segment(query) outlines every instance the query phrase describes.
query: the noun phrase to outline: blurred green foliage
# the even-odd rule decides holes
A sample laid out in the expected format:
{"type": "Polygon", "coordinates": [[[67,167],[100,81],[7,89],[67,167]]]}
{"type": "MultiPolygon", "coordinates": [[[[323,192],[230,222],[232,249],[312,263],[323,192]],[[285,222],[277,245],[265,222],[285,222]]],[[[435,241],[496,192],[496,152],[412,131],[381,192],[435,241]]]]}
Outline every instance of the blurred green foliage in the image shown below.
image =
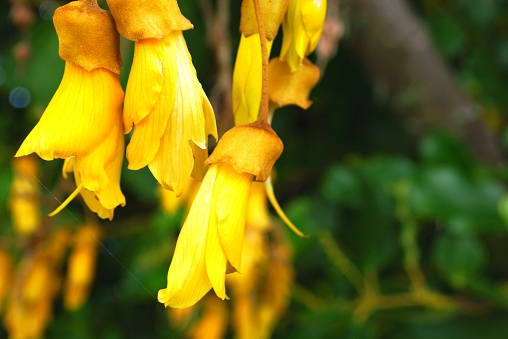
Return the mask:
{"type": "MultiPolygon", "coordinates": [[[[389,108],[375,100],[368,77],[347,50],[341,48],[310,97],[315,102],[307,112],[291,106],[276,112],[273,125],[285,144],[285,150],[277,165],[276,193],[291,220],[310,237],[302,239],[286,231],[294,248],[296,280],[289,309],[278,324],[274,337],[297,338],[504,338],[508,319],[508,232],[508,199],[505,186],[508,175],[507,165],[492,167],[478,163],[464,146],[443,131],[437,131],[421,140],[412,139],[389,108]]],[[[156,299],[157,290],[165,286],[167,270],[183,213],[168,217],[159,210],[155,181],[146,170],[133,172],[123,169],[122,188],[127,198],[127,207],[117,209],[114,221],[102,223],[107,235],[101,249],[96,279],[89,301],[80,311],[65,312],[59,299],[55,304],[55,316],[46,336],[52,338],[179,338],[182,334],[169,326],[164,308],[156,299]]],[[[508,6],[505,0],[458,1],[412,0],[414,6],[463,88],[486,111],[485,120],[507,145],[506,118],[508,111],[508,6]]],[[[20,31],[8,20],[9,2],[1,2],[0,48],[0,237],[13,237],[7,206],[11,176],[10,161],[25,136],[35,124],[59,84],[65,63],[58,56],[58,43],[51,21],[39,18],[31,29],[28,39],[33,53],[26,63],[16,62],[12,49],[27,34],[20,31]],[[27,107],[12,107],[12,90],[20,86],[29,90],[31,100],[27,107]]],[[[185,2],[181,10],[195,24],[195,30],[185,34],[199,77],[207,91],[213,83],[214,67],[205,41],[203,21],[196,2],[185,2]]],[[[42,192],[49,197],[60,174],[60,164],[43,163],[40,180],[42,192]]],[[[84,221],[79,204],[71,204],[59,223],[84,221]]],[[[132,44],[123,40],[124,65],[122,80],[124,87],[132,54],[132,44]]],[[[235,27],[231,30],[233,47],[237,45],[239,37],[235,27]]],[[[238,23],[238,12],[232,12],[232,25],[238,23]]]]}

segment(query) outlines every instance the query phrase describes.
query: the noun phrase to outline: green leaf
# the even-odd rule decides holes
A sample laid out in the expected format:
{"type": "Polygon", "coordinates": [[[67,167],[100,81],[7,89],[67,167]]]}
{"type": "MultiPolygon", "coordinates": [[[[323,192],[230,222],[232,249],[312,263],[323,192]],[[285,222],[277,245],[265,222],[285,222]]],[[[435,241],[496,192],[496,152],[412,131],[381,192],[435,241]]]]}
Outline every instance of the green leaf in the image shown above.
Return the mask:
{"type": "Polygon", "coordinates": [[[483,266],[486,260],[486,252],[482,244],[475,237],[469,236],[459,236],[448,234],[443,234],[436,240],[433,252],[437,267],[443,277],[455,288],[464,288],[476,277],[483,266]]]}

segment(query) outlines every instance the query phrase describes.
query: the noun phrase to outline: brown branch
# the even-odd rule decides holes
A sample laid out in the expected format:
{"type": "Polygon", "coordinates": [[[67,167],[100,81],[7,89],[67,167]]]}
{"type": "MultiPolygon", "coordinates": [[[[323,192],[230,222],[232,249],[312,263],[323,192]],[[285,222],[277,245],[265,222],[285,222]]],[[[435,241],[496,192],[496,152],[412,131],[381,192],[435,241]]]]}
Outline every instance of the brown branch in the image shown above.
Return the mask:
{"type": "Polygon", "coordinates": [[[447,130],[456,136],[469,147],[477,159],[489,164],[498,164],[504,159],[498,142],[481,121],[481,109],[462,90],[437,51],[423,25],[404,0],[355,0],[347,2],[350,18],[351,30],[347,45],[352,53],[358,57],[371,75],[377,88],[385,97],[395,112],[399,115],[406,127],[414,136],[419,137],[435,130],[447,130]]]}

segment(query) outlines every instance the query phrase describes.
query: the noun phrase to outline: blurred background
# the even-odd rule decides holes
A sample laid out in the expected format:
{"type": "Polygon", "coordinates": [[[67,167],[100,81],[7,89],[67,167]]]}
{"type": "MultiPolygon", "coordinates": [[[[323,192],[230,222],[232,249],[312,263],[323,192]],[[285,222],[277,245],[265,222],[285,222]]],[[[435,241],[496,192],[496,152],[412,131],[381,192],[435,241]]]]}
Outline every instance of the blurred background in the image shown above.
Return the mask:
{"type": "MultiPolygon", "coordinates": [[[[18,147],[37,122],[61,80],[65,63],[58,57],[58,41],[52,22],[52,12],[66,1],[11,0],[0,2],[0,283],[0,337],[97,338],[179,338],[183,337],[226,338],[504,338],[508,322],[508,209],[506,152],[508,145],[508,2],[501,0],[330,0],[322,40],[310,58],[322,71],[321,79],[310,95],[311,108],[287,107],[276,110],[272,125],[286,145],[275,167],[274,191],[286,213],[309,238],[300,238],[289,230],[269,206],[268,229],[261,232],[259,247],[244,244],[244,251],[253,257],[255,284],[250,289],[244,306],[239,303],[241,290],[232,279],[230,301],[219,302],[212,292],[194,308],[183,311],[166,310],[156,299],[157,291],[166,286],[166,275],[186,207],[161,191],[147,168],[137,171],[123,170],[121,184],[128,205],[116,209],[114,221],[97,220],[77,198],[55,218],[46,217],[76,186],[61,176],[62,160],[44,161],[35,156],[13,159],[18,147]],[[264,334],[254,326],[267,323],[264,334]]],[[[231,127],[231,74],[239,41],[239,2],[224,0],[180,1],[181,11],[195,26],[184,34],[200,80],[213,105],[221,133],[231,127]]],[[[134,44],[122,38],[123,67],[120,81],[125,89],[134,44]]],[[[271,54],[277,57],[281,41],[280,30],[271,54]]]]}

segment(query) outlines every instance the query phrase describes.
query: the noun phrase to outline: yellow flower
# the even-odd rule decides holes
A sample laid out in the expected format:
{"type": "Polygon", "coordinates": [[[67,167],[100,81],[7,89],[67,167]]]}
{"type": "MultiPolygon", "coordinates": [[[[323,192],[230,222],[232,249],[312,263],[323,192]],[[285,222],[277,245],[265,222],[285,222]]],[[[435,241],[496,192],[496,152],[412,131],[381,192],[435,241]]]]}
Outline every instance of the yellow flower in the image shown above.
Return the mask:
{"type": "Polygon", "coordinates": [[[15,232],[21,235],[30,235],[36,232],[41,224],[40,211],[40,196],[39,185],[37,178],[39,171],[38,161],[34,155],[21,158],[15,158],[13,162],[13,176],[9,201],[12,222],[15,232]]]}
{"type": "Polygon", "coordinates": [[[327,0],[289,0],[289,4],[287,13],[282,24],[283,30],[283,39],[281,49],[280,58],[285,61],[290,65],[292,71],[295,71],[303,61],[303,59],[315,49],[321,35],[326,14],[327,0]]]}
{"type": "MultiPolygon", "coordinates": [[[[247,37],[242,34],[236,58],[233,76],[232,101],[235,125],[240,125],[253,122],[257,119],[261,101],[262,63],[260,41],[260,37],[257,33],[247,37]]],[[[273,41],[267,40],[267,54],[269,54],[273,41]]]]}
{"type": "Polygon", "coordinates": [[[82,306],[88,296],[95,274],[95,268],[99,245],[99,240],[101,237],[101,231],[98,226],[90,224],[79,229],[74,236],[74,248],[68,259],[68,268],[64,294],[64,304],[67,309],[71,310],[75,310],[82,306]]]}
{"type": "Polygon", "coordinates": [[[124,124],[127,132],[134,128],[127,150],[129,168],[135,170],[148,166],[154,176],[163,187],[174,191],[179,197],[195,166],[200,167],[194,174],[203,172],[203,163],[208,154],[207,149],[208,134],[217,138],[215,119],[212,108],[198,80],[182,31],[191,28],[192,24],[182,15],[175,0],[152,1],[116,0],[108,1],[120,33],[129,39],[135,41],[134,57],[127,85],[124,109],[124,124]]]}
{"type": "Polygon", "coordinates": [[[220,299],[227,298],[225,288],[225,274],[240,270],[243,238],[245,224],[247,199],[251,183],[254,178],[263,181],[267,179],[276,160],[282,152],[282,143],[270,126],[264,123],[256,122],[251,124],[238,126],[225,133],[212,154],[205,163],[211,166],[206,174],[195,198],[179,235],[174,254],[168,273],[167,288],[159,291],[158,300],[168,306],[179,308],[192,306],[212,288],[220,299]]]}
{"type": "Polygon", "coordinates": [[[158,300],[168,306],[180,308],[191,306],[200,299],[213,287],[218,297],[226,299],[225,284],[225,275],[229,264],[234,270],[239,270],[240,264],[245,218],[245,211],[248,194],[253,175],[245,173],[238,173],[228,163],[212,164],[207,172],[183,226],[177,242],[173,259],[168,272],[168,287],[159,291],[158,300]]]}
{"type": "Polygon", "coordinates": [[[46,160],[71,157],[75,167],[76,179],[79,190],[83,189],[95,193],[100,203],[108,209],[113,209],[119,205],[125,206],[125,198],[120,190],[119,183],[123,156],[124,142],[121,115],[121,108],[123,93],[117,76],[108,70],[100,68],[91,71],[87,71],[71,62],[66,62],[63,79],[53,98],[38,123],[27,137],[15,156],[23,156],[34,152],[46,160]]]}
{"type": "MultiPolygon", "coordinates": [[[[139,169],[147,165],[155,177],[165,189],[175,190],[177,196],[181,194],[189,177],[194,169],[194,158],[205,160],[207,153],[207,141],[209,133],[217,139],[217,132],[213,110],[197,78],[182,32],[175,31],[161,39],[144,39],[136,42],[134,59],[126,91],[124,114],[125,127],[130,130],[134,122],[134,130],[126,152],[130,169],[139,169]]],[[[203,166],[201,162],[196,164],[203,166]]]]}
{"type": "Polygon", "coordinates": [[[119,205],[125,205],[125,199],[119,188],[119,183],[124,145],[121,111],[123,92],[118,77],[121,61],[119,57],[119,37],[110,14],[100,8],[92,1],[75,1],[57,9],[54,16],[55,27],[60,41],[60,56],[66,61],[64,74],[61,83],[38,123],[23,142],[15,156],[23,156],[34,152],[46,160],[73,157],[78,188],[71,197],[83,189],[94,193],[98,200],[105,208],[112,209],[119,205]]]}

